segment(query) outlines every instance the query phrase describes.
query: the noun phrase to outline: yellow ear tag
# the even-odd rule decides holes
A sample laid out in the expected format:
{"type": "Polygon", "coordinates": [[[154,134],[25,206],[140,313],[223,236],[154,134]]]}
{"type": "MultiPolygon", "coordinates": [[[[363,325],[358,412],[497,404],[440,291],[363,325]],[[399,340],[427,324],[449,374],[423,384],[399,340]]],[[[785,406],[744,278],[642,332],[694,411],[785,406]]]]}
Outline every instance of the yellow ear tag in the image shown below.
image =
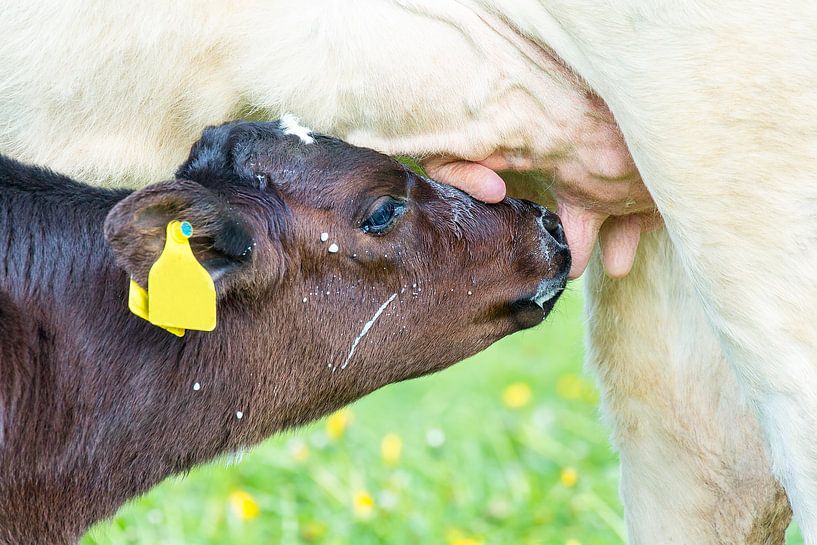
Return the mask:
{"type": "Polygon", "coordinates": [[[193,231],[189,222],[172,221],[167,226],[167,234],[165,246],[162,253],[150,270],[148,278],[148,318],[151,323],[167,329],[172,328],[212,331],[216,325],[216,294],[213,281],[209,273],[195,258],[188,241],[193,231]]]}
{"type": "MultiPolygon", "coordinates": [[[[129,308],[132,313],[149,322],[149,303],[148,292],[131,278],[129,293],[129,308]]],[[[178,337],[184,336],[186,329],[171,327],[167,327],[159,326],[178,337]]]]}

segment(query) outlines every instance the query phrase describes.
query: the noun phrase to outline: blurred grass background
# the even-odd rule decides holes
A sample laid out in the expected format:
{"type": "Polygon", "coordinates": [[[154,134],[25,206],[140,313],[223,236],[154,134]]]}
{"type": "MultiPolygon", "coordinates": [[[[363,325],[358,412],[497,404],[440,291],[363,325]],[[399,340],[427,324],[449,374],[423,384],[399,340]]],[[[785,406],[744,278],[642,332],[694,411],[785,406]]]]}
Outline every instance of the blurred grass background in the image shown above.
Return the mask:
{"type": "MultiPolygon", "coordinates": [[[[82,540],[82,545],[310,544],[343,545],[621,545],[626,537],[618,491],[618,467],[597,414],[597,392],[582,371],[581,287],[574,283],[545,324],[505,339],[484,352],[438,375],[386,387],[347,409],[305,428],[273,438],[240,457],[222,458],[187,475],[170,478],[147,495],[123,507],[114,519],[99,524],[82,540]]],[[[803,543],[797,534],[788,543],[803,543]]]]}

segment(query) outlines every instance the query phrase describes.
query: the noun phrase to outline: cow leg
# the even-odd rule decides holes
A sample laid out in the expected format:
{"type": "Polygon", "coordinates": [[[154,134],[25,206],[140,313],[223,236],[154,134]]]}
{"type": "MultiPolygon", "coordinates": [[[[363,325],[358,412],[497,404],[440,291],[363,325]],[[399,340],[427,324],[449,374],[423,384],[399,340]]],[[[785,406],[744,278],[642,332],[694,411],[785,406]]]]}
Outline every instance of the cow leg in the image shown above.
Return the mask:
{"type": "MultiPolygon", "coordinates": [[[[656,201],[661,209],[672,240],[711,323],[747,397],[754,406],[769,449],[769,454],[775,474],[785,488],[806,543],[817,545],[817,352],[817,328],[813,319],[817,304],[817,248],[814,244],[814,209],[811,203],[817,202],[817,187],[814,176],[795,171],[802,157],[791,157],[780,151],[781,161],[789,161],[789,175],[784,182],[768,182],[777,189],[773,193],[758,184],[734,185],[733,180],[701,179],[695,185],[683,183],[690,177],[672,177],[670,181],[655,185],[656,201]],[[773,219],[774,228],[764,224],[773,219]]],[[[770,180],[771,176],[760,173],[757,179],[770,180]]],[[[749,152],[743,162],[756,154],[749,152]]]]}
{"type": "Polygon", "coordinates": [[[588,367],[597,377],[602,395],[603,411],[612,428],[612,440],[621,457],[621,488],[630,539],[633,544],[674,543],[780,545],[792,515],[785,494],[773,478],[755,417],[741,394],[731,368],[726,364],[716,337],[663,229],[643,237],[633,272],[622,280],[611,280],[603,274],[597,255],[586,275],[587,311],[589,318],[588,367]]]}
{"type": "Polygon", "coordinates": [[[733,0],[688,3],[598,2],[591,0],[555,0],[546,4],[558,27],[562,55],[604,99],[619,124],[636,165],[663,218],[675,251],[727,360],[755,410],[767,443],[773,470],[786,491],[807,544],[817,545],[817,272],[817,73],[809,59],[817,58],[814,23],[817,19],[816,2],[786,2],[776,10],[733,0]]]}

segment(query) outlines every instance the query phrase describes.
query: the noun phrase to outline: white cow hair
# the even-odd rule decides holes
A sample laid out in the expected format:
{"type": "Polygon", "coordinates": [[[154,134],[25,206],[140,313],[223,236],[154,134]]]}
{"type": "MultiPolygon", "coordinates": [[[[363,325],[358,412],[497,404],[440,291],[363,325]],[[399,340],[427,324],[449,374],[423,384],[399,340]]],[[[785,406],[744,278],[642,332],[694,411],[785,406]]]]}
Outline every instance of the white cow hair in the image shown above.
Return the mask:
{"type": "Polygon", "coordinates": [[[433,8],[438,21],[423,13],[432,3],[399,3],[370,0],[356,3],[306,2],[293,9],[280,2],[259,3],[252,9],[234,9],[228,0],[161,2],[121,5],[98,0],[80,10],[78,0],[57,3],[35,0],[4,5],[0,41],[0,152],[96,183],[121,186],[165,179],[185,158],[204,126],[246,116],[276,118],[289,113],[313,129],[385,151],[420,155],[445,152],[479,160],[498,147],[550,150],[554,139],[568,145],[572,135],[563,133],[568,120],[589,107],[583,90],[574,89],[554,66],[540,67],[463,5],[447,2],[433,8]],[[536,97],[557,97],[558,109],[536,97]],[[71,28],[90,29],[87,33],[70,32],[71,28]],[[447,66],[442,78],[439,65],[447,66]]]}

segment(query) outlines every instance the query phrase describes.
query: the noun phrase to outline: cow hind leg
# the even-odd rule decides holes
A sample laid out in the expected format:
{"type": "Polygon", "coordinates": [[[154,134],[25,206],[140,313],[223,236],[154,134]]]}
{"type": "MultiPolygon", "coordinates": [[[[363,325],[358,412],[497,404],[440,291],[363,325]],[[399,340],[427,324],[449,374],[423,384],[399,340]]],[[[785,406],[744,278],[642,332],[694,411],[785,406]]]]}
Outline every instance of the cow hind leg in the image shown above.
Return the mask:
{"type": "Polygon", "coordinates": [[[726,363],[714,333],[666,235],[663,230],[643,236],[637,260],[631,275],[618,281],[605,277],[596,255],[586,276],[589,351],[588,366],[600,384],[604,414],[612,429],[612,440],[621,457],[621,489],[630,540],[634,544],[675,543],[781,545],[792,514],[785,494],[772,475],[756,417],[741,394],[731,368],[726,363]]]}

